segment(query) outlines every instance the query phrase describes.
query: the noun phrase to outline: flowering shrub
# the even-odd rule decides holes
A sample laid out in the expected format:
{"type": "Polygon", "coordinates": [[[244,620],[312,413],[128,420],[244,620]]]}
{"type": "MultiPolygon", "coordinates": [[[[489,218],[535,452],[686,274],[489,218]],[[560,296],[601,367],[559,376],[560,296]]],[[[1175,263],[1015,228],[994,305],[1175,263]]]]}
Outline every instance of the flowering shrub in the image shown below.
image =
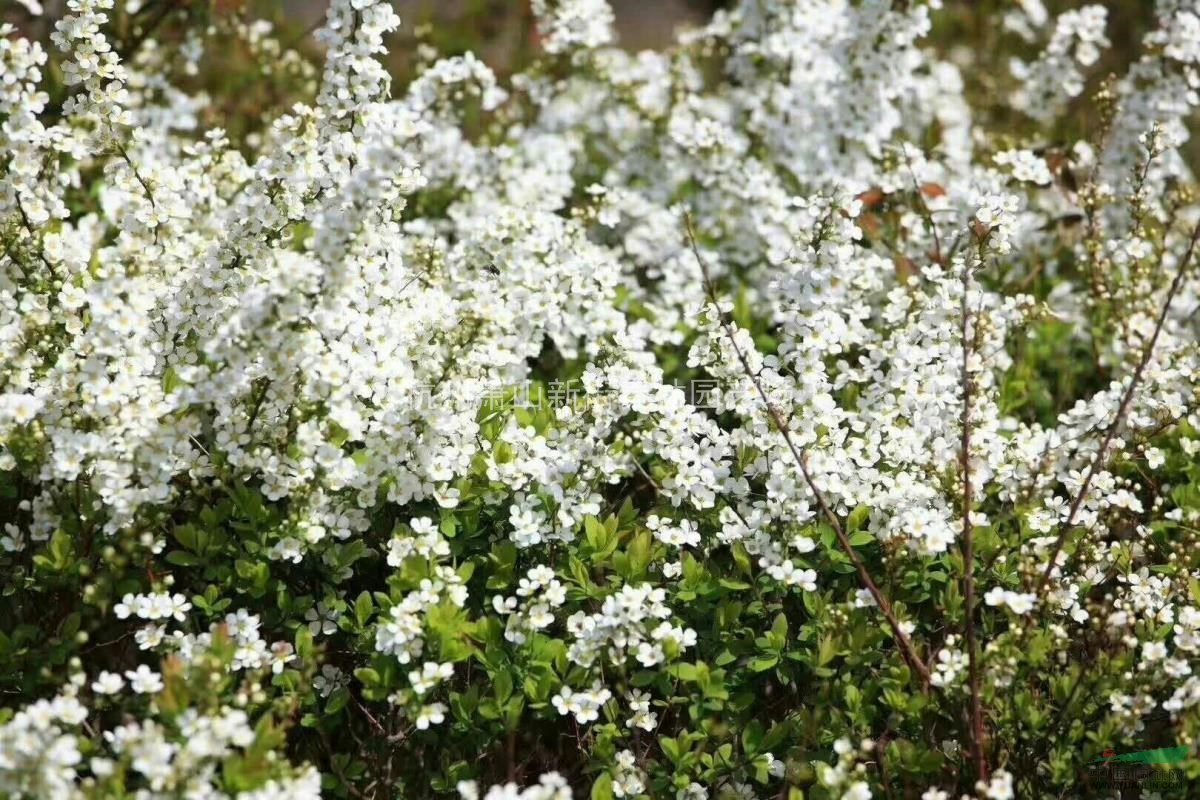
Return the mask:
{"type": "Polygon", "coordinates": [[[394,89],[380,56],[400,20],[384,0],[331,0],[315,64],[270,25],[217,5],[68,0],[61,19],[21,0],[30,35],[0,26],[0,664],[0,796],[15,798],[790,798],[1111,797],[1105,751],[1183,746],[1173,798],[1200,776],[1200,381],[1200,210],[1182,148],[1200,92],[1200,13],[1190,0],[1158,0],[1137,61],[1117,78],[1094,73],[1112,34],[1103,4],[1049,14],[1038,0],[1024,0],[991,21],[1012,58],[993,80],[1008,101],[1000,111],[973,103],[974,61],[930,46],[939,0],[747,0],[658,53],[617,50],[605,0],[533,0],[541,52],[503,82],[470,53],[442,58],[424,47],[412,82],[394,89]],[[254,65],[247,84],[199,87],[235,48],[254,65]],[[251,119],[236,103],[249,95],[274,99],[251,119]],[[1070,122],[1081,105],[1096,122],[1080,132],[1070,122]]]}

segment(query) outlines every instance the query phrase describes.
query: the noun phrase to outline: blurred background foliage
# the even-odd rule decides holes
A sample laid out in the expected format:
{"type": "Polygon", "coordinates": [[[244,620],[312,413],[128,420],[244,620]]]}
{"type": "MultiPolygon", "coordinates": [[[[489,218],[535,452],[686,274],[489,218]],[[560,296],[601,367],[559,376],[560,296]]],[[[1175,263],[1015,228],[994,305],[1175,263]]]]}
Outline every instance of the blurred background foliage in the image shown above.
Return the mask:
{"type": "MultiPolygon", "coordinates": [[[[115,42],[123,52],[133,52],[153,35],[163,48],[184,50],[184,35],[198,23],[203,23],[211,37],[198,69],[183,85],[208,90],[213,97],[229,98],[207,110],[206,124],[224,126],[236,140],[265,123],[268,110],[309,98],[313,84],[283,70],[265,77],[261,55],[257,59],[233,31],[239,20],[270,19],[286,49],[293,46],[319,70],[321,51],[311,35],[323,20],[326,0],[139,0],[120,4],[110,23],[115,42]]],[[[404,24],[390,42],[389,65],[398,87],[404,86],[431,51],[445,56],[473,51],[503,77],[521,70],[537,54],[538,44],[529,0],[392,0],[404,24]]],[[[928,43],[961,68],[975,112],[995,130],[1009,132],[1015,143],[1053,145],[1028,140],[1031,122],[1012,109],[1007,99],[1013,84],[1006,61],[1014,54],[1033,59],[1050,33],[1051,21],[1038,43],[1025,44],[998,23],[1003,12],[1017,8],[1017,0],[946,0],[934,16],[935,24],[928,43]]],[[[1120,75],[1140,54],[1140,39],[1154,24],[1153,0],[1100,0],[1108,10],[1107,33],[1112,45],[1090,72],[1091,85],[1061,122],[1056,139],[1066,142],[1096,134],[1094,92],[1108,75],[1120,75]]],[[[610,0],[615,14],[619,45],[631,50],[668,48],[680,27],[702,24],[717,9],[731,5],[733,0],[610,0]]],[[[0,20],[14,22],[24,33],[46,34],[66,0],[45,0],[46,15],[34,19],[14,0],[0,0],[0,20]]],[[[1086,4],[1080,0],[1042,0],[1052,16],[1086,4]]],[[[1193,167],[1200,162],[1200,141],[1192,139],[1184,153],[1193,167]]]]}

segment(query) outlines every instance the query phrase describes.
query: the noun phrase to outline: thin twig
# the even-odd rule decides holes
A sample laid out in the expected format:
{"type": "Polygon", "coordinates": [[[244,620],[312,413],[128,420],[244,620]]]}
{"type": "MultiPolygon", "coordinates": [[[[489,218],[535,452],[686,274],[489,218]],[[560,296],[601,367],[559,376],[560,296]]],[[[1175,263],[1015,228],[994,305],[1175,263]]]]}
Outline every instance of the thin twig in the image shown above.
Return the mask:
{"type": "Polygon", "coordinates": [[[123,145],[118,141],[114,143],[116,150],[130,169],[134,176],[145,192],[151,207],[157,209],[157,206],[153,192],[147,182],[142,176],[123,145]]]}
{"type": "Polygon", "coordinates": [[[168,0],[158,11],[155,17],[141,27],[131,40],[122,44],[118,51],[119,60],[124,62],[136,55],[141,46],[157,29],[166,19],[172,11],[185,9],[189,6],[190,2],[179,3],[168,0]]]}
{"type": "Polygon", "coordinates": [[[941,238],[931,211],[922,191],[922,186],[918,179],[909,154],[907,143],[901,145],[901,149],[904,155],[905,163],[912,181],[915,195],[920,205],[920,211],[927,226],[931,232],[935,247],[934,260],[939,264],[944,264],[941,238]]]}
{"type": "Polygon", "coordinates": [[[969,338],[969,296],[971,270],[969,260],[964,260],[962,276],[961,329],[960,333],[962,353],[961,375],[963,399],[961,426],[962,514],[962,549],[965,615],[965,633],[968,655],[972,758],[975,762],[978,781],[987,782],[989,770],[984,754],[984,730],[978,658],[978,647],[975,626],[975,595],[972,511],[973,505],[973,487],[971,475],[971,425],[972,379],[970,373],[969,362],[972,348],[969,338]]]}
{"type": "MultiPolygon", "coordinates": [[[[47,269],[52,280],[58,280],[58,275],[56,270],[45,254],[44,248],[39,241],[34,227],[24,209],[19,194],[15,199],[16,205],[19,215],[26,230],[32,240],[36,254],[47,269]]],[[[23,265],[21,270],[24,272],[23,265]]]]}
{"type": "Polygon", "coordinates": [[[1069,509],[1068,517],[1061,527],[1045,569],[1036,587],[1035,594],[1040,596],[1051,578],[1068,534],[1075,524],[1076,517],[1088,494],[1092,481],[1105,462],[1108,449],[1129,409],[1135,392],[1142,378],[1144,371],[1150,360],[1172,303],[1180,288],[1190,265],[1197,242],[1200,238],[1200,223],[1198,223],[1192,234],[1187,248],[1161,308],[1151,337],[1144,348],[1141,357],[1116,413],[1069,509]]]}
{"type": "MultiPolygon", "coordinates": [[[[794,444],[787,423],[772,403],[737,342],[730,324],[717,309],[718,321],[727,336],[744,372],[753,384],[763,403],[768,415],[784,440],[820,510],[833,529],[840,546],[856,570],[860,583],[871,595],[886,620],[904,659],[919,676],[924,687],[928,689],[931,679],[930,670],[916,652],[910,640],[900,626],[890,604],[879,589],[862,560],[850,542],[840,522],[815,484],[808,468],[806,453],[794,444]]],[[[697,246],[690,215],[685,215],[684,219],[690,246],[701,271],[707,292],[711,301],[717,303],[716,293],[707,266],[697,246]]]]}

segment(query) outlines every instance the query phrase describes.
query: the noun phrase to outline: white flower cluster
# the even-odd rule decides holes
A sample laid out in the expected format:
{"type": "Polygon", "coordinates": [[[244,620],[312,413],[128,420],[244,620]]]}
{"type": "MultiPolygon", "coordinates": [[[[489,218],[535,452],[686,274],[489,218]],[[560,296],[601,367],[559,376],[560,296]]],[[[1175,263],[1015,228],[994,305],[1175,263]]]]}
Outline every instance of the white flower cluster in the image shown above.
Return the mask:
{"type": "Polygon", "coordinates": [[[1189,173],[1176,149],[1190,138],[1190,131],[1184,121],[1200,103],[1195,87],[1200,79],[1200,50],[1196,43],[1200,35],[1200,15],[1193,3],[1173,0],[1161,0],[1154,5],[1159,27],[1146,36],[1143,55],[1122,78],[1119,85],[1120,103],[1102,158],[1108,182],[1113,186],[1125,185],[1130,170],[1143,161],[1140,138],[1157,126],[1174,146],[1150,168],[1147,191],[1161,190],[1168,178],[1189,173]]]}
{"type": "Polygon", "coordinates": [[[555,576],[553,570],[545,566],[537,566],[529,569],[525,577],[520,580],[514,596],[495,595],[492,599],[493,609],[499,614],[508,616],[505,631],[505,639],[516,644],[523,644],[531,633],[546,629],[555,622],[555,611],[566,602],[566,588],[555,576]]]}
{"type": "Polygon", "coordinates": [[[657,714],[651,710],[651,699],[648,694],[639,690],[634,690],[626,694],[626,699],[632,715],[626,721],[626,727],[631,728],[639,728],[646,731],[652,731],[656,729],[658,722],[657,714]]]}
{"type": "Polygon", "coordinates": [[[967,654],[957,646],[961,637],[953,635],[947,636],[944,645],[938,650],[933,667],[932,684],[939,687],[951,686],[963,680],[967,667],[967,654]]]}
{"type": "Polygon", "coordinates": [[[578,724],[587,724],[597,720],[601,709],[612,697],[612,693],[597,680],[589,690],[579,691],[572,690],[569,686],[563,686],[553,699],[553,705],[560,715],[573,715],[578,724]]]}
{"type": "Polygon", "coordinates": [[[393,537],[389,543],[386,560],[389,566],[400,567],[408,557],[417,556],[431,560],[447,556],[450,552],[448,543],[429,517],[420,517],[410,521],[409,526],[412,535],[399,534],[393,537]]]}
{"type": "Polygon", "coordinates": [[[178,622],[183,622],[186,618],[186,613],[193,605],[180,593],[157,592],[150,594],[127,594],[112,608],[118,619],[126,619],[132,615],[144,619],[153,620],[173,618],[178,622]]]}
{"type": "Polygon", "coordinates": [[[1039,120],[1047,121],[1056,117],[1070,100],[1083,93],[1085,78],[1083,70],[1094,65],[1099,60],[1102,50],[1110,45],[1105,33],[1108,11],[1103,5],[1093,4],[1066,11],[1056,18],[1053,33],[1039,57],[1030,64],[1013,58],[1009,69],[1021,83],[1021,88],[1011,98],[1012,106],[1039,120]]]}
{"type": "MultiPolygon", "coordinates": [[[[340,636],[354,566],[341,549],[370,550],[404,586],[371,622],[375,651],[412,667],[392,702],[422,731],[445,721],[452,660],[426,642],[431,616],[468,609],[470,568],[439,511],[478,516],[522,559],[515,586],[490,597],[508,643],[524,647],[561,624],[577,681],[553,696],[554,710],[585,725],[608,713],[623,734],[656,729],[651,695],[622,687],[606,667],[663,667],[697,644],[697,632],[676,619],[665,587],[699,557],[732,548],[783,589],[813,593],[837,579],[817,572],[825,516],[855,520],[854,546],[877,546],[887,566],[927,566],[957,549],[965,519],[983,530],[990,516],[962,505],[963,482],[1022,517],[1015,547],[994,562],[981,614],[1052,614],[1061,640],[1094,624],[1141,659],[1136,688],[1113,697],[1114,715],[1131,725],[1156,704],[1175,714],[1200,703],[1200,678],[1193,674],[1200,618],[1187,593],[1192,574],[1151,571],[1152,517],[1194,525],[1110,462],[1143,459],[1156,470],[1167,456],[1140,439],[1184,419],[1195,429],[1200,353],[1194,321],[1200,282],[1185,275],[1170,313],[1158,313],[1187,242],[1177,231],[1147,229],[1197,215],[1171,188],[1188,173],[1179,151],[1200,96],[1200,20],[1193,3],[1161,0],[1144,55],[1110,90],[1115,116],[1104,144],[1044,152],[1027,141],[996,143],[974,123],[959,68],[922,44],[939,3],[826,0],[738,3],[660,54],[614,49],[612,8],[603,0],[533,0],[545,60],[504,85],[472,54],[432,61],[395,97],[380,57],[399,20],[383,0],[332,0],[318,38],[326,53],[320,76],[264,26],[235,24],[255,60],[312,85],[314,101],[275,111],[248,137],[212,127],[209,98],[171,86],[161,45],[147,45],[123,63],[104,34],[112,0],[70,0],[53,29],[66,90],[52,109],[47,51],[4,24],[0,38],[0,471],[20,473],[21,495],[0,536],[0,559],[35,557],[68,528],[161,554],[166,520],[196,497],[251,491],[281,517],[259,544],[273,571],[311,571],[327,591],[295,621],[316,636],[340,636]],[[653,563],[579,611],[564,557],[621,483],[636,483],[662,504],[638,526],[653,563]],[[1068,323],[1070,347],[1091,352],[1106,384],[1031,422],[1009,412],[1016,352],[1045,318],[1068,323]],[[540,378],[557,359],[580,375],[579,403],[481,410],[481,397],[540,378]],[[669,382],[682,369],[711,381],[702,399],[669,382]],[[1073,217],[1101,231],[1083,242],[1053,233],[1073,217]],[[1065,163],[1096,174],[1086,192],[1067,181],[1065,163]],[[473,107],[484,110],[485,134],[467,134],[473,107]],[[1066,529],[1088,532],[1068,553],[1058,536],[1066,529]],[[1057,282],[1048,295],[1029,288],[1044,273],[1057,282]],[[1020,582],[1045,571],[1045,593],[1020,582]],[[376,520],[406,520],[381,535],[376,520]]],[[[221,635],[234,643],[233,671],[283,670],[297,658],[289,643],[262,638],[262,618],[243,607],[199,633],[181,631],[193,603],[152,577],[153,591],[126,593],[113,614],[146,622],[135,642],[193,663],[221,635]]],[[[0,793],[73,797],[84,770],[75,732],[88,713],[70,690],[0,726],[0,793]]],[[[158,793],[204,788],[217,755],[245,746],[244,716],[223,712],[186,721],[188,736],[149,716],[110,732],[109,748],[158,793]]],[[[1051,120],[1082,91],[1107,41],[1103,5],[1061,13],[1039,58],[1011,65],[1021,85],[1012,104],[1036,120],[1051,120]]],[[[858,749],[843,741],[822,780],[849,798],[869,797],[858,749]]],[[[158,693],[165,677],[147,666],[96,675],[95,695],[158,693]]],[[[969,659],[953,634],[933,654],[932,684],[959,692],[969,659]]],[[[647,789],[635,756],[620,750],[611,774],[614,795],[634,797],[647,789]]],[[[493,787],[487,798],[569,798],[565,780],[551,773],[536,788],[493,787]]],[[[1051,20],[1039,0],[1025,0],[1006,24],[1034,40],[1051,20]]],[[[349,671],[325,663],[313,682],[325,698],[349,685],[349,671]]],[[[316,795],[307,774],[248,796],[316,795]]],[[[180,55],[193,69],[205,35],[194,34],[180,55]]],[[[1003,798],[1012,785],[996,773],[986,791],[1003,798]]],[[[865,588],[847,601],[874,614],[865,588]]]]}
{"type": "Polygon", "coordinates": [[[0,726],[0,790],[8,794],[31,794],[41,791],[47,796],[68,798],[75,790],[76,769],[82,760],[77,740],[70,732],[87,718],[88,711],[73,694],[65,694],[50,700],[39,701],[19,711],[7,722],[0,726]]]}
{"type": "Polygon", "coordinates": [[[351,0],[330,3],[325,25],[317,32],[317,37],[327,48],[326,68],[317,102],[337,119],[359,111],[363,106],[386,96],[390,81],[390,75],[375,56],[386,52],[382,37],[399,26],[400,22],[391,5],[370,0],[351,0]]]}
{"type": "MultiPolygon", "coordinates": [[[[118,620],[135,616],[153,623],[136,631],[135,638],[141,649],[175,653],[186,663],[191,663],[211,649],[215,637],[227,638],[235,648],[229,666],[230,672],[251,671],[269,668],[276,674],[296,658],[291,644],[285,641],[270,643],[261,638],[261,618],[242,609],[226,614],[222,620],[212,623],[206,633],[194,634],[179,630],[168,631],[165,625],[153,624],[157,621],[183,623],[188,619],[187,614],[193,604],[179,593],[156,592],[138,595],[128,594],[112,609],[118,620]]],[[[100,682],[104,683],[108,673],[103,673],[100,682]]],[[[140,665],[139,672],[147,670],[146,665],[140,665]]]]}
{"type": "Polygon", "coordinates": [[[989,800],[1012,800],[1015,796],[1013,788],[1013,775],[1005,770],[1001,769],[996,771],[986,783],[980,783],[977,788],[983,796],[989,800]]]}
{"type": "Polygon", "coordinates": [[[599,612],[592,614],[577,612],[569,617],[566,623],[571,639],[567,655],[574,663],[587,667],[593,665],[601,655],[610,664],[624,664],[631,655],[645,668],[664,663],[696,643],[696,631],[673,625],[669,620],[672,611],[665,605],[666,591],[645,583],[638,585],[624,585],[616,592],[606,597],[599,612]]]}
{"type": "Polygon", "coordinates": [[[550,772],[540,776],[537,784],[523,789],[514,783],[492,786],[484,794],[480,794],[480,790],[475,781],[460,781],[456,788],[461,800],[571,800],[573,795],[565,779],[556,772],[550,772]]]}
{"type": "Polygon", "coordinates": [[[464,607],[467,597],[467,590],[458,574],[451,567],[437,566],[432,577],[422,579],[418,588],[406,594],[402,601],[392,607],[376,629],[375,646],[377,651],[395,656],[401,664],[411,663],[421,656],[425,646],[424,631],[426,614],[432,608],[445,601],[459,608],[464,607]]]}
{"type": "MultiPolygon", "coordinates": [[[[97,126],[100,143],[107,143],[109,137],[116,137],[117,133],[111,126],[131,123],[132,119],[125,107],[130,102],[125,87],[126,71],[100,28],[108,19],[106,11],[113,7],[113,0],[68,0],[67,7],[70,13],[55,23],[54,43],[63,51],[71,54],[72,59],[63,66],[63,79],[66,85],[80,88],[64,102],[63,112],[82,122],[97,126]]],[[[45,222],[48,217],[35,214],[31,219],[36,225],[45,222]]]]}
{"type": "Polygon", "coordinates": [[[848,739],[843,738],[835,741],[833,745],[834,754],[838,758],[833,765],[818,762],[818,779],[821,785],[836,791],[843,800],[869,800],[873,796],[870,787],[864,779],[868,766],[866,762],[871,759],[877,743],[870,739],[863,739],[857,746],[848,739]]]}
{"type": "MultiPolygon", "coordinates": [[[[182,795],[220,800],[317,800],[320,796],[320,773],[311,768],[299,769],[295,775],[272,779],[254,791],[229,794],[220,789],[220,768],[225,759],[254,745],[257,736],[250,717],[241,709],[225,707],[202,711],[188,708],[163,723],[154,719],[129,720],[96,736],[88,722],[91,713],[79,699],[79,691],[87,679],[79,672],[62,693],[50,700],[41,700],[17,711],[8,721],[0,725],[0,791],[7,796],[80,800],[94,795],[91,790],[112,776],[128,773],[122,780],[129,787],[136,782],[138,798],[161,800],[182,795]],[[86,735],[102,748],[85,761],[82,737],[86,735]]],[[[109,697],[120,691],[120,679],[103,672],[92,685],[96,691],[109,697]]],[[[161,690],[162,682],[149,689],[139,685],[145,675],[131,673],[131,688],[136,692],[161,690]]],[[[158,677],[143,665],[138,671],[158,677]]]]}
{"type": "Polygon", "coordinates": [[[424,730],[444,722],[447,707],[444,703],[428,700],[431,692],[454,675],[453,663],[425,662],[419,670],[410,670],[407,676],[411,687],[394,692],[388,699],[392,705],[398,707],[411,718],[417,730],[424,730]]]}
{"type": "Polygon", "coordinates": [[[617,797],[626,797],[633,798],[643,794],[646,790],[644,775],[637,765],[637,759],[631,750],[622,750],[616,754],[612,783],[613,794],[617,797]]]}
{"type": "MultiPolygon", "coordinates": [[[[823,282],[819,265],[833,255],[811,253],[817,267],[788,277],[788,297],[802,291],[785,323],[787,339],[778,358],[760,359],[743,331],[735,333],[760,386],[778,409],[807,409],[794,419],[790,436],[797,447],[806,447],[818,488],[836,508],[850,510],[862,504],[871,509],[868,530],[884,539],[903,541],[920,553],[944,552],[958,535],[953,501],[925,479],[958,457],[962,337],[955,315],[946,313],[962,303],[961,261],[951,269],[927,268],[919,285],[889,290],[879,311],[884,323],[869,330],[863,323],[869,298],[879,296],[878,267],[869,259],[837,267],[845,276],[842,281],[823,282]],[[838,405],[832,393],[852,384],[859,394],[854,409],[838,405]],[[852,349],[860,353],[856,365],[841,359],[833,375],[827,364],[852,349]],[[859,299],[847,305],[845,294],[859,299]],[[796,379],[784,378],[784,368],[796,379]]],[[[710,305],[701,321],[705,332],[692,347],[690,363],[703,367],[728,386],[716,398],[717,409],[737,412],[751,421],[737,433],[737,441],[769,456],[749,463],[742,476],[765,481],[767,499],[738,505],[726,523],[725,538],[743,538],[772,518],[802,522],[815,518],[816,500],[757,394],[758,389],[741,368],[731,340],[719,322],[721,311],[710,305]]],[[[973,454],[978,481],[1000,472],[1011,446],[995,408],[994,390],[1009,362],[1002,349],[1008,330],[1024,321],[1033,303],[1026,297],[1003,298],[972,287],[966,301],[976,312],[979,348],[995,355],[986,363],[973,364],[973,378],[980,390],[974,398],[973,454]]],[[[1012,199],[1003,195],[990,195],[974,213],[998,247],[1012,235],[1012,199]]],[[[759,545],[780,579],[808,587],[814,578],[787,561],[783,549],[759,545]]],[[[837,233],[829,230],[822,248],[835,248],[837,233]]],[[[794,542],[797,556],[811,548],[804,538],[794,542]]],[[[852,225],[845,235],[858,237],[852,225]]]]}
{"type": "Polygon", "coordinates": [[[1045,158],[1039,156],[1030,150],[1006,150],[996,154],[995,161],[997,165],[1009,167],[1013,178],[1019,181],[1029,182],[1038,186],[1048,186],[1054,179],[1045,158]]]}
{"type": "Polygon", "coordinates": [[[984,598],[987,605],[992,606],[1002,606],[1018,615],[1026,614],[1035,607],[1036,597],[1030,593],[1015,592],[998,587],[994,587],[985,594],[984,598]]]}
{"type": "Polygon", "coordinates": [[[577,48],[593,48],[608,44],[612,39],[613,12],[606,0],[533,0],[532,9],[538,21],[539,31],[543,38],[542,44],[548,53],[556,54],[565,53],[577,48]]]}
{"type": "Polygon", "coordinates": [[[652,533],[657,540],[673,548],[698,547],[702,541],[697,526],[692,520],[682,519],[675,522],[663,519],[656,515],[650,515],[646,520],[646,526],[652,533]]]}

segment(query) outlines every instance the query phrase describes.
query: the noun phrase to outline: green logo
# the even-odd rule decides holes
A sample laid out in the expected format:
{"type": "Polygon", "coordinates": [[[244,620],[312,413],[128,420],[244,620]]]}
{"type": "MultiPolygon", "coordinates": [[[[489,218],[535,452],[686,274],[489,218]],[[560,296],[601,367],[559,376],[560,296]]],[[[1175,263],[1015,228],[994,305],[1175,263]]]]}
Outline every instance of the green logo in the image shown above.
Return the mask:
{"type": "Polygon", "coordinates": [[[1174,747],[1140,751],[1118,755],[1111,749],[1106,749],[1101,758],[1097,759],[1091,763],[1161,764],[1175,764],[1181,762],[1187,757],[1189,750],[1187,746],[1174,747]]]}

